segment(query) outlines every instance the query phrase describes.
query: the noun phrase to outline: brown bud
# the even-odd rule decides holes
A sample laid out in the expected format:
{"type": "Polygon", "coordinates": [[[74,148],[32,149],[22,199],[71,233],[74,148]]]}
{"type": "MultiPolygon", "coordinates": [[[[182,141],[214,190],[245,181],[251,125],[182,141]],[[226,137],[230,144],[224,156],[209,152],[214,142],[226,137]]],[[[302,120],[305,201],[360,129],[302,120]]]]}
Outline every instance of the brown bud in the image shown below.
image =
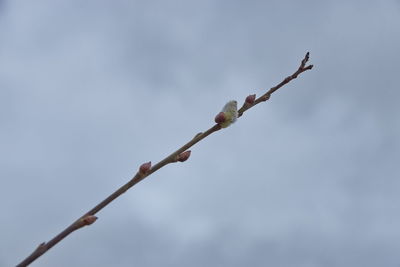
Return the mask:
{"type": "Polygon", "coordinates": [[[180,153],[177,158],[177,161],[183,162],[187,160],[190,156],[191,155],[191,151],[189,150],[188,149],[187,151],[180,153]]]}
{"type": "Polygon", "coordinates": [[[46,242],[42,242],[42,243],[38,245],[38,246],[35,250],[34,252],[38,252],[45,251],[46,249],[46,244],[47,246],[46,242]]]}
{"type": "Polygon", "coordinates": [[[195,138],[196,138],[204,133],[202,132],[197,133],[194,137],[195,138]]]}
{"type": "Polygon", "coordinates": [[[226,116],[224,112],[221,112],[217,114],[215,118],[215,122],[219,124],[220,124],[226,121],[226,116]]]}
{"type": "Polygon", "coordinates": [[[151,161],[150,161],[146,163],[144,163],[142,164],[139,169],[139,173],[142,175],[144,175],[148,173],[151,168],[151,161]]]}
{"type": "Polygon", "coordinates": [[[256,96],[255,94],[251,95],[250,95],[246,97],[245,102],[248,104],[253,104],[255,102],[256,96]]]}
{"type": "Polygon", "coordinates": [[[85,217],[81,219],[83,223],[83,225],[90,225],[96,221],[98,217],[97,217],[93,215],[89,215],[85,216],[85,217]]]}

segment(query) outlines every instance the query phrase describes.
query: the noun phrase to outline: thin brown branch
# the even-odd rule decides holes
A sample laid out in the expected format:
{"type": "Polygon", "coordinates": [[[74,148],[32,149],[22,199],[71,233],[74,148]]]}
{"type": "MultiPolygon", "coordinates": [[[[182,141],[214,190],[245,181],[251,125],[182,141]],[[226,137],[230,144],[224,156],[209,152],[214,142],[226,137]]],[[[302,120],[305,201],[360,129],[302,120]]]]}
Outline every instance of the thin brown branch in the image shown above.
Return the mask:
{"type": "Polygon", "coordinates": [[[283,86],[288,83],[292,80],[297,78],[299,74],[303,73],[304,72],[313,68],[313,65],[306,65],[309,59],[309,52],[307,52],[299,67],[296,72],[295,72],[291,75],[287,77],[281,82],[277,85],[269,89],[265,94],[254,100],[255,101],[251,104],[245,102],[238,112],[239,113],[239,117],[243,115],[244,112],[256,105],[260,103],[268,100],[272,94],[273,93],[283,86]]]}
{"type": "MultiPolygon", "coordinates": [[[[105,207],[132,187],[156,171],[168,164],[176,162],[182,162],[188,159],[190,155],[190,151],[188,149],[211,134],[222,129],[217,123],[206,131],[196,134],[192,139],[177,150],[153,166],[151,168],[151,162],[143,163],[134,177],[97,205],[79,218],[69,226],[49,241],[41,243],[30,255],[17,265],[17,267],[27,266],[74,231],[91,224],[95,222],[97,218],[95,214],[105,207]]],[[[242,116],[244,112],[256,105],[269,99],[271,94],[295,78],[300,74],[308,70],[312,69],[313,65],[305,66],[309,59],[309,53],[307,52],[298,69],[291,75],[287,77],[280,83],[274,87],[273,87],[263,95],[256,99],[254,94],[247,97],[243,105],[238,112],[238,117],[242,116]]]]}

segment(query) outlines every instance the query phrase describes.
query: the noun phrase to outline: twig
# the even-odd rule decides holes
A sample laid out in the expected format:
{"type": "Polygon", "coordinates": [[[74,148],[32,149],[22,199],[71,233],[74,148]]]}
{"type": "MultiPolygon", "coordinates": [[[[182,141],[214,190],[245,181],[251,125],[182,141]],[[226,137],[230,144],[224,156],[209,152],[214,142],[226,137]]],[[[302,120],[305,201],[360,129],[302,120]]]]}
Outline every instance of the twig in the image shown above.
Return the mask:
{"type": "MultiPolygon", "coordinates": [[[[151,166],[151,162],[144,163],[140,166],[138,171],[133,178],[97,205],[74,222],[60,233],[50,240],[51,241],[41,243],[30,255],[17,265],[17,267],[27,266],[47,251],[74,231],[91,224],[95,222],[97,218],[95,214],[112,202],[115,199],[120,196],[133,186],[161,168],[170,163],[186,161],[190,156],[190,152],[188,149],[211,134],[222,129],[217,123],[206,131],[196,134],[192,139],[180,148],[153,166],[151,166]]],[[[287,77],[277,85],[269,90],[263,95],[256,99],[254,94],[247,97],[242,107],[238,111],[238,117],[241,117],[245,111],[262,102],[267,101],[274,92],[297,77],[299,74],[312,69],[313,65],[306,65],[309,59],[309,52],[307,52],[298,69],[291,75],[287,77]]]]}

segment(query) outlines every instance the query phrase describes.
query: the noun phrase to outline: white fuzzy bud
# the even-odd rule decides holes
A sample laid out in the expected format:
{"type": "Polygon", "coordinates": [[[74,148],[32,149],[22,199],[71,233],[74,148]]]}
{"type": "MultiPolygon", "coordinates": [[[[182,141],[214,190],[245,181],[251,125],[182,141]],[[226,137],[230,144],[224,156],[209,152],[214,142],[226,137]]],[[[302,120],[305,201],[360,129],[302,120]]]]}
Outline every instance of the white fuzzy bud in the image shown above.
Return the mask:
{"type": "Polygon", "coordinates": [[[223,128],[225,128],[229,126],[237,120],[238,116],[237,105],[237,101],[233,100],[231,101],[229,101],[223,108],[221,112],[223,112],[225,115],[225,121],[219,125],[223,128]]]}

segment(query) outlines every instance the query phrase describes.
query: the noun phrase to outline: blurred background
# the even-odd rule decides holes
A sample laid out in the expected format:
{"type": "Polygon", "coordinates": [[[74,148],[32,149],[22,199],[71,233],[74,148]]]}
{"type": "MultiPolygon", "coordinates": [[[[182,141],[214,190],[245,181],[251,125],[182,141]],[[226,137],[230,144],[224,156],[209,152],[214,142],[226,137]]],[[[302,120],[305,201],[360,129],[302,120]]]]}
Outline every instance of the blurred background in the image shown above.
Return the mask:
{"type": "Polygon", "coordinates": [[[13,266],[30,254],[39,243],[47,241],[131,178],[143,162],[157,162],[189,140],[197,133],[212,127],[214,117],[228,100],[235,99],[241,104],[248,94],[260,95],[296,70],[308,50],[315,67],[275,93],[270,100],[248,111],[232,126],[210,136],[192,148],[192,155],[187,162],[167,166],[133,188],[99,213],[96,224],[74,233],[36,261],[31,266],[296,266],[400,266],[399,166],[400,148],[399,91],[400,1],[210,1],[103,1],[2,0],[0,7],[0,266],[13,266]]]}

